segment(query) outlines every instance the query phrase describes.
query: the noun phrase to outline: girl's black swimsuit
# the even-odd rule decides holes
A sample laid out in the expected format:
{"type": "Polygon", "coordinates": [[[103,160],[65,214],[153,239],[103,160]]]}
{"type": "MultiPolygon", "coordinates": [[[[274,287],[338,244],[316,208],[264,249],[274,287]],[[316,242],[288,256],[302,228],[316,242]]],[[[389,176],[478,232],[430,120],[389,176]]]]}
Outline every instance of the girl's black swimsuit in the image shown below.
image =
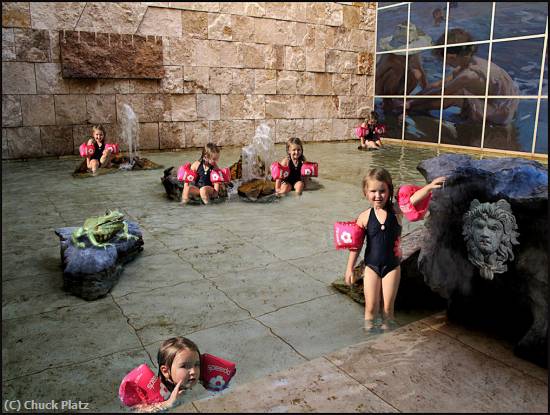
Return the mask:
{"type": "Polygon", "coordinates": [[[195,182],[195,186],[201,188],[205,186],[209,186],[213,187],[213,185],[210,179],[210,173],[212,170],[212,166],[210,166],[208,170],[205,170],[203,163],[203,161],[201,158],[200,163],[200,164],[197,170],[197,174],[198,176],[195,182]]]}
{"type": "Polygon", "coordinates": [[[105,144],[101,147],[100,148],[96,140],[93,140],[94,150],[94,152],[91,158],[92,159],[100,160],[103,154],[103,152],[105,148],[105,144]]]}
{"type": "Polygon", "coordinates": [[[289,157],[289,161],[288,166],[290,170],[290,172],[289,176],[285,179],[283,181],[289,184],[293,187],[294,187],[295,183],[302,180],[301,175],[301,169],[303,162],[301,159],[298,161],[298,165],[296,167],[293,162],[289,157]]]}
{"type": "Polygon", "coordinates": [[[399,241],[402,227],[398,222],[395,214],[392,209],[387,211],[387,217],[385,223],[381,224],[378,220],[374,212],[374,208],[371,208],[366,229],[366,238],[367,242],[365,252],[364,263],[382,278],[395,268],[400,265],[399,246],[399,241]]]}

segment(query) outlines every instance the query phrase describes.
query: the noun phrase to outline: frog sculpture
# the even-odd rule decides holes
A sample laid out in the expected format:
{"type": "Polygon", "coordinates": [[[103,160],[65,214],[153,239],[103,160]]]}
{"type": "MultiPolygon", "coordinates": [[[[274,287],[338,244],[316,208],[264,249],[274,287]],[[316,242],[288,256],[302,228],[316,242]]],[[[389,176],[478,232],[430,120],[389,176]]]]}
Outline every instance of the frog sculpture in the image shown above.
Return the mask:
{"type": "Polygon", "coordinates": [[[104,216],[94,217],[86,219],[82,227],[75,230],[72,234],[71,240],[76,247],[81,248],[85,248],[85,243],[77,241],[83,236],[87,236],[93,246],[104,248],[114,244],[106,243],[120,231],[122,231],[121,237],[123,237],[127,240],[131,238],[137,239],[137,237],[128,233],[128,224],[124,219],[124,215],[120,212],[116,210],[114,211],[107,210],[104,216]]]}

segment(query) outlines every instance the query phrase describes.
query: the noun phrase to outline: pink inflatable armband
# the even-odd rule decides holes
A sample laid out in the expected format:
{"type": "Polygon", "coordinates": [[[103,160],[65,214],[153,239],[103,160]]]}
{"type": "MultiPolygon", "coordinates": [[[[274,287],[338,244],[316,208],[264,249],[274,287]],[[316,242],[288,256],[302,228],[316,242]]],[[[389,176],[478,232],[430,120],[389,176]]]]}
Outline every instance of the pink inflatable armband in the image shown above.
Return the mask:
{"type": "Polygon", "coordinates": [[[235,363],[231,362],[209,354],[204,353],[200,356],[201,366],[200,381],[206,389],[214,391],[220,391],[226,388],[229,382],[236,373],[236,367],[235,363]]]}
{"type": "Polygon", "coordinates": [[[106,144],[105,145],[105,150],[111,149],[111,153],[113,154],[117,154],[121,151],[120,150],[119,144],[113,143],[108,143],[106,144]]]}
{"type": "Polygon", "coordinates": [[[386,132],[386,128],[384,124],[380,124],[375,127],[375,132],[380,135],[385,134],[386,132]]]}
{"type": "Polygon", "coordinates": [[[149,404],[162,402],[169,398],[170,392],[160,381],[159,377],[156,376],[146,364],[142,364],[128,373],[123,379],[119,388],[119,397],[123,404],[127,406],[133,406],[139,404],[149,404]]]}
{"type": "Polygon", "coordinates": [[[210,174],[210,179],[212,183],[221,183],[219,182],[227,183],[231,181],[231,176],[230,169],[228,168],[224,168],[220,169],[213,169],[210,174]]]}
{"type": "Polygon", "coordinates": [[[334,241],[336,249],[342,249],[357,250],[361,248],[365,234],[364,229],[357,225],[355,221],[348,222],[336,222],[334,225],[334,241]]]}
{"type": "Polygon", "coordinates": [[[304,176],[308,176],[317,177],[318,175],[318,163],[314,162],[305,162],[302,164],[301,171],[301,175],[304,176]]]}
{"type": "Polygon", "coordinates": [[[367,133],[367,128],[360,126],[359,126],[355,128],[355,135],[358,137],[356,138],[360,138],[366,135],[367,133]]]}
{"type": "Polygon", "coordinates": [[[428,209],[431,198],[431,192],[426,198],[419,202],[414,206],[410,201],[411,196],[417,191],[423,187],[411,185],[404,185],[400,187],[397,198],[399,206],[401,210],[405,216],[409,221],[417,221],[423,219],[428,209]]]}
{"type": "Polygon", "coordinates": [[[95,150],[94,145],[92,144],[88,145],[85,141],[85,143],[82,143],[79,148],[81,158],[82,157],[90,157],[94,154],[95,150]]]}
{"type": "Polygon", "coordinates": [[[285,179],[289,176],[290,172],[290,168],[287,166],[283,166],[278,162],[276,161],[271,164],[271,173],[273,180],[280,179],[285,179]]]}
{"type": "Polygon", "coordinates": [[[191,163],[187,163],[179,167],[177,177],[179,181],[183,181],[189,183],[191,183],[195,181],[197,177],[197,172],[193,171],[190,166],[191,166],[191,163]]]}

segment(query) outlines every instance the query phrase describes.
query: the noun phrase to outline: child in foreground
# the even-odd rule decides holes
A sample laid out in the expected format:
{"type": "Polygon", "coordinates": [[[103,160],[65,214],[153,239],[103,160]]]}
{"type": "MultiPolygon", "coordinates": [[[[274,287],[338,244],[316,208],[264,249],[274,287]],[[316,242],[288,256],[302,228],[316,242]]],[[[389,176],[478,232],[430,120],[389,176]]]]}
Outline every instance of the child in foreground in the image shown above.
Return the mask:
{"type": "Polygon", "coordinates": [[[292,190],[295,190],[297,195],[300,195],[304,189],[306,184],[307,178],[301,174],[302,165],[306,160],[303,154],[303,145],[300,139],[296,137],[294,137],[287,140],[286,147],[287,156],[280,160],[280,165],[284,167],[288,167],[290,170],[289,176],[284,179],[275,179],[275,190],[276,194],[281,195],[288,193],[292,190]]]}
{"type": "MultiPolygon", "coordinates": [[[[365,230],[367,243],[364,260],[365,266],[364,275],[365,319],[364,328],[368,331],[374,327],[375,319],[379,312],[381,297],[383,302],[383,318],[382,329],[388,329],[396,325],[394,318],[394,305],[400,281],[400,238],[402,226],[402,211],[398,204],[393,204],[394,189],[390,173],[382,168],[373,168],[363,179],[362,186],[363,192],[371,206],[359,215],[356,225],[365,230]]],[[[445,177],[438,177],[430,183],[416,191],[410,198],[410,203],[415,206],[428,197],[433,189],[441,188],[445,181],[445,177]]],[[[362,247],[362,243],[358,249],[350,251],[345,274],[345,281],[348,286],[354,283],[353,269],[362,247]]]]}
{"type": "Polygon", "coordinates": [[[202,150],[200,159],[192,163],[190,167],[192,171],[197,173],[197,177],[195,181],[191,183],[185,182],[183,190],[181,204],[187,204],[191,197],[200,197],[204,204],[209,204],[211,199],[219,197],[220,190],[224,183],[212,183],[210,176],[210,174],[213,169],[217,169],[217,165],[220,155],[220,148],[212,143],[207,143],[202,150]]]}
{"type": "Polygon", "coordinates": [[[106,148],[105,144],[106,132],[103,126],[100,124],[92,126],[92,137],[88,141],[88,145],[94,145],[94,153],[90,156],[86,158],[87,167],[94,175],[100,167],[109,167],[110,163],[112,148],[106,148]]]}

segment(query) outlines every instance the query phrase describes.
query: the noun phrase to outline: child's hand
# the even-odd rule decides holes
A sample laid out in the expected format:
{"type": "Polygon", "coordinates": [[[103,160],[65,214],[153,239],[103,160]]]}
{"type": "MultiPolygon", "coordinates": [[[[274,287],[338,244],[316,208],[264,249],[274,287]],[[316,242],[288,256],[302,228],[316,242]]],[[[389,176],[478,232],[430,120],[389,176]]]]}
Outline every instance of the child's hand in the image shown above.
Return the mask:
{"type": "Polygon", "coordinates": [[[345,284],[349,286],[351,286],[355,281],[353,273],[353,270],[346,270],[345,278],[345,284]]]}
{"type": "Polygon", "coordinates": [[[176,385],[167,401],[165,401],[169,408],[173,406],[177,399],[181,394],[185,393],[185,389],[180,387],[183,381],[183,379],[176,384],[176,385]]]}
{"type": "Polygon", "coordinates": [[[443,187],[445,183],[446,178],[445,176],[441,176],[436,178],[435,178],[429,185],[431,189],[437,189],[443,187]]]}

